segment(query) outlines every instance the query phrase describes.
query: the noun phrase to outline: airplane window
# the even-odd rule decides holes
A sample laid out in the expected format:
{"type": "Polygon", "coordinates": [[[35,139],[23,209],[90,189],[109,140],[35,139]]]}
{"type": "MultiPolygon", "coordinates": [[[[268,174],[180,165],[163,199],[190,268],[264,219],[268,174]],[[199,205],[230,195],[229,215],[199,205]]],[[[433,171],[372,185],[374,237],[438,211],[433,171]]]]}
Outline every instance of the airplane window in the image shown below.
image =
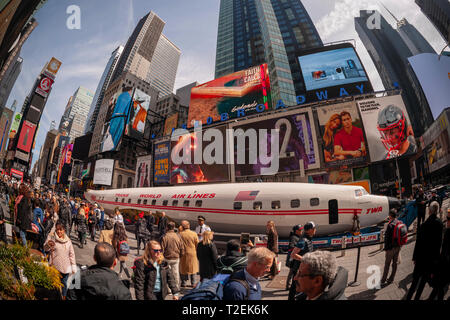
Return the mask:
{"type": "Polygon", "coordinates": [[[115,202],[118,202],[118,198],[115,198],[115,202]]]}
{"type": "Polygon", "coordinates": [[[310,206],[318,206],[320,202],[319,198],[311,198],[310,201],[310,206]]]}
{"type": "Polygon", "coordinates": [[[272,209],[280,209],[281,205],[280,201],[272,201],[272,209]]]}
{"type": "Polygon", "coordinates": [[[300,207],[300,200],[298,199],[293,199],[295,200],[291,200],[291,208],[296,208],[300,207]]]}
{"type": "Polygon", "coordinates": [[[141,199],[138,199],[137,202],[137,204],[141,204],[141,199]]]}
{"type": "Polygon", "coordinates": [[[167,206],[168,204],[168,200],[164,200],[162,204],[163,206],[167,206]]]}
{"type": "Polygon", "coordinates": [[[131,198],[128,199],[128,204],[132,203],[131,202],[131,198]]]}
{"type": "Polygon", "coordinates": [[[253,205],[253,209],[256,210],[261,210],[262,208],[262,202],[257,201],[259,202],[254,202],[253,205]]]}
{"type": "Polygon", "coordinates": [[[123,197],[121,201],[123,203],[125,203],[125,199],[123,197]]]}
{"type": "Polygon", "coordinates": [[[197,200],[195,204],[196,207],[202,207],[202,200],[197,200]]]}
{"type": "Polygon", "coordinates": [[[188,207],[189,207],[190,203],[190,201],[189,200],[185,200],[183,203],[183,206],[188,207]]]}
{"type": "Polygon", "coordinates": [[[172,205],[173,206],[178,206],[178,200],[173,200],[172,205]]]}
{"type": "Polygon", "coordinates": [[[147,204],[147,200],[146,198],[143,202],[144,206],[145,205],[147,204]]]}
{"type": "Polygon", "coordinates": [[[235,210],[239,210],[242,209],[242,202],[234,202],[234,208],[235,210]]]}
{"type": "Polygon", "coordinates": [[[156,201],[158,200],[154,199],[156,200],[152,200],[152,204],[153,206],[156,205],[156,201]]]}

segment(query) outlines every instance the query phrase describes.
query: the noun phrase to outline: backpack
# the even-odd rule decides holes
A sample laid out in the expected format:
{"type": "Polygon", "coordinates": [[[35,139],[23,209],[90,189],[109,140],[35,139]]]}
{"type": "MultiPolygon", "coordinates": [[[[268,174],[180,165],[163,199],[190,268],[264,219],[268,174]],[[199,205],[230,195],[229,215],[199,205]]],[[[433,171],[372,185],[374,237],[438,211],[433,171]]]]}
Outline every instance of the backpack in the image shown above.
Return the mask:
{"type": "Polygon", "coordinates": [[[393,243],[395,243],[395,242],[400,246],[406,245],[408,236],[407,233],[407,228],[405,224],[403,222],[399,221],[398,221],[396,225],[394,227],[392,240],[393,238],[393,243]]]}
{"type": "Polygon", "coordinates": [[[130,248],[128,243],[124,239],[124,241],[119,242],[118,251],[119,255],[125,256],[129,254],[130,252],[130,248]]]}
{"type": "Polygon", "coordinates": [[[247,294],[246,295],[245,300],[249,300],[250,288],[247,281],[241,279],[237,279],[232,276],[234,275],[226,274],[218,274],[211,279],[206,279],[201,282],[197,287],[191,290],[185,295],[180,300],[223,300],[223,295],[224,285],[230,282],[235,281],[241,283],[246,289],[247,294]]]}
{"type": "Polygon", "coordinates": [[[229,266],[227,266],[223,263],[221,259],[219,259],[217,260],[218,264],[218,273],[221,274],[231,274],[235,271],[234,270],[233,268],[247,261],[247,257],[243,256],[245,257],[243,257],[239,259],[229,266]]]}

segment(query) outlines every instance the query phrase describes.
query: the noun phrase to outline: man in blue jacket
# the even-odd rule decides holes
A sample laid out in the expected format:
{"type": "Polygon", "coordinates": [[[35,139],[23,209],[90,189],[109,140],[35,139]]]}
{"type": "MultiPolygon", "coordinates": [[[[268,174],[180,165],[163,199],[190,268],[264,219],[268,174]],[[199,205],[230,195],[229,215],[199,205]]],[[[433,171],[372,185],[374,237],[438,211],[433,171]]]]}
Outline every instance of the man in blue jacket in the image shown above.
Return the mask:
{"type": "Polygon", "coordinates": [[[232,300],[236,301],[249,300],[261,300],[262,290],[258,278],[262,276],[267,272],[270,271],[275,254],[265,247],[259,247],[251,250],[247,256],[248,260],[247,267],[231,275],[229,281],[225,284],[223,292],[223,300],[232,300]]]}

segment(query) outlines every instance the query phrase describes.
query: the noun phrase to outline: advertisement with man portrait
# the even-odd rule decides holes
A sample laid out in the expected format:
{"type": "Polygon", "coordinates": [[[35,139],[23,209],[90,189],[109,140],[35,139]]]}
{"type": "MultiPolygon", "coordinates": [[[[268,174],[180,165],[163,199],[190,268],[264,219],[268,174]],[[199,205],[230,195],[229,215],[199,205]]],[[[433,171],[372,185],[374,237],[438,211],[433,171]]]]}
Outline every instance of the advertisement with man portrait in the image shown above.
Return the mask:
{"type": "Polygon", "coordinates": [[[17,148],[28,153],[30,153],[31,148],[33,144],[35,132],[37,126],[34,124],[30,122],[26,121],[24,121],[22,125],[22,126],[17,146],[17,148]]]}
{"type": "Polygon", "coordinates": [[[131,87],[125,87],[122,92],[119,92],[113,95],[108,103],[108,110],[112,110],[110,119],[105,122],[102,134],[103,135],[100,147],[100,152],[116,151],[119,146],[127,124],[129,120],[130,109],[133,102],[132,96],[133,88],[131,87]]]}
{"type": "Polygon", "coordinates": [[[279,148],[278,169],[278,173],[296,171],[301,171],[320,168],[320,163],[316,135],[316,131],[311,108],[304,108],[279,114],[275,114],[265,117],[263,121],[258,118],[252,119],[229,125],[235,131],[241,129],[244,133],[250,133],[255,129],[259,146],[261,137],[261,130],[266,130],[267,138],[267,150],[260,150],[258,145],[258,156],[255,164],[250,158],[250,154],[255,154],[249,150],[255,147],[246,137],[245,142],[245,146],[240,146],[237,138],[234,138],[233,144],[234,152],[234,171],[235,177],[260,175],[274,164],[271,163],[267,164],[263,164],[260,157],[260,153],[269,155],[270,151],[272,130],[279,129],[279,139],[278,144],[279,148]],[[240,164],[237,157],[237,152],[245,149],[245,164],[240,164]]]}
{"type": "Polygon", "coordinates": [[[417,151],[417,148],[410,120],[404,104],[401,95],[383,97],[375,98],[357,101],[364,126],[365,132],[368,142],[368,147],[371,161],[374,162],[391,159],[398,157],[414,155],[417,151]]]}
{"type": "Polygon", "coordinates": [[[133,95],[132,107],[130,108],[129,121],[125,131],[125,135],[132,137],[136,139],[142,139],[144,132],[147,115],[150,105],[151,97],[142,91],[136,88],[133,95]]]}
{"type": "Polygon", "coordinates": [[[363,132],[362,123],[354,101],[344,103],[318,107],[317,112],[323,144],[322,147],[324,158],[324,166],[328,168],[360,164],[368,162],[367,147],[363,132]]]}
{"type": "Polygon", "coordinates": [[[269,75],[267,64],[263,64],[251,68],[233,73],[213,80],[195,87],[191,91],[191,98],[189,107],[188,122],[188,128],[193,126],[192,120],[200,121],[203,125],[221,120],[221,115],[226,114],[228,119],[256,113],[256,107],[263,104],[265,112],[272,109],[269,75]],[[213,121],[208,121],[209,117],[213,121]]]}
{"type": "Polygon", "coordinates": [[[65,185],[68,183],[68,177],[70,176],[72,168],[72,160],[73,144],[68,144],[64,146],[64,147],[61,154],[58,171],[57,182],[62,184],[65,185]]]}
{"type": "Polygon", "coordinates": [[[154,149],[154,184],[168,184],[170,181],[169,163],[170,153],[170,141],[163,141],[165,142],[156,143],[154,149]]]}
{"type": "Polygon", "coordinates": [[[176,141],[171,141],[171,169],[170,184],[198,183],[211,182],[222,182],[229,181],[228,165],[226,163],[226,133],[225,126],[214,128],[219,131],[222,141],[216,141],[214,137],[211,142],[204,141],[202,137],[205,132],[195,131],[178,137],[176,141]],[[209,164],[206,162],[204,157],[206,148],[210,149],[213,145],[219,143],[219,147],[223,151],[221,159],[217,149],[211,153],[212,157],[220,158],[215,163],[209,164]],[[181,163],[174,163],[174,155],[185,158],[181,163]],[[201,156],[200,161],[196,161],[194,152],[198,152],[201,156]],[[190,152],[185,154],[186,150],[190,152]]]}
{"type": "Polygon", "coordinates": [[[151,181],[150,177],[151,173],[152,157],[151,155],[146,155],[148,156],[138,157],[137,160],[135,178],[135,187],[139,188],[142,187],[150,187],[150,181],[151,181]]]}

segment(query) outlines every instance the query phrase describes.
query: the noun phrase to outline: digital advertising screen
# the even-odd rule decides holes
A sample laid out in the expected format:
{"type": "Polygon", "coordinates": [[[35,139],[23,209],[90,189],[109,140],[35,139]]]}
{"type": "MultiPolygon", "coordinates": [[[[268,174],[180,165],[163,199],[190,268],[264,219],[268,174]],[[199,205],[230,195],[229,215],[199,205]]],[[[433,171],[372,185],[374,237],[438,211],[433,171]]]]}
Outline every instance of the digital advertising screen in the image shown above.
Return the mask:
{"type": "Polygon", "coordinates": [[[68,182],[68,178],[70,175],[72,168],[72,160],[73,144],[68,144],[64,146],[64,147],[61,154],[58,171],[57,182],[66,185],[68,182]]]}
{"type": "Polygon", "coordinates": [[[429,171],[433,172],[447,165],[450,161],[450,131],[449,120],[450,110],[448,109],[443,112],[423,135],[423,139],[425,147],[426,155],[429,171]]]}
{"type": "Polygon", "coordinates": [[[102,134],[103,135],[100,147],[100,152],[116,151],[120,143],[126,127],[129,121],[130,108],[133,103],[132,94],[133,89],[130,87],[126,87],[123,91],[118,93],[111,97],[108,109],[112,110],[110,119],[105,123],[102,134]]]}
{"type": "Polygon", "coordinates": [[[298,60],[300,66],[306,89],[306,98],[307,102],[313,102],[319,100],[323,100],[345,96],[373,92],[373,90],[365,70],[354,48],[351,44],[340,44],[342,45],[328,46],[317,49],[306,50],[299,53],[298,60]]]}
{"type": "Polygon", "coordinates": [[[211,142],[203,141],[202,137],[209,129],[202,132],[194,132],[177,137],[177,141],[171,141],[171,170],[170,183],[175,184],[213,182],[218,182],[229,181],[228,165],[226,163],[226,135],[225,126],[216,128],[218,134],[222,137],[222,141],[216,141],[214,137],[211,142]],[[210,154],[217,160],[209,165],[204,156],[207,150],[211,150],[210,154]],[[176,163],[173,161],[175,156],[183,157],[182,163],[176,163]],[[221,156],[216,148],[213,152],[211,149],[214,144],[223,151],[221,156]],[[199,152],[201,158],[199,162],[195,160],[195,152],[199,152]]]}
{"type": "Polygon", "coordinates": [[[230,125],[236,135],[236,130],[242,129],[243,134],[250,134],[252,130],[256,130],[258,147],[256,163],[251,159],[250,154],[255,154],[255,150],[250,150],[256,145],[246,138],[245,146],[241,145],[236,137],[233,139],[234,161],[234,171],[235,177],[262,175],[262,168],[274,168],[272,163],[264,164],[261,158],[261,153],[267,155],[271,154],[271,131],[279,129],[279,139],[278,143],[279,151],[279,158],[271,161],[278,161],[278,172],[287,172],[300,170],[306,170],[320,168],[320,164],[316,134],[316,131],[311,108],[304,108],[302,109],[284,113],[271,115],[263,120],[257,119],[253,119],[230,125]],[[266,145],[267,150],[259,150],[262,137],[260,136],[261,130],[265,130],[267,140],[266,145]],[[245,149],[245,163],[240,165],[237,154],[245,149]]]}
{"type": "Polygon", "coordinates": [[[178,112],[175,113],[167,117],[165,121],[164,128],[164,136],[171,135],[173,128],[177,128],[178,120],[178,112]]]}
{"type": "Polygon", "coordinates": [[[138,157],[137,160],[135,178],[135,187],[139,188],[142,187],[150,187],[150,178],[152,167],[152,156],[150,155],[146,155],[148,156],[138,157]]]}
{"type": "Polygon", "coordinates": [[[324,158],[324,167],[335,167],[359,164],[368,162],[367,145],[364,136],[362,122],[359,115],[356,104],[353,100],[352,102],[323,106],[317,108],[317,114],[319,122],[322,139],[322,147],[324,158]]]}
{"type": "Polygon", "coordinates": [[[21,130],[17,146],[17,148],[28,153],[29,153],[33,144],[35,131],[36,131],[36,125],[30,122],[24,120],[21,130]]]}
{"type": "Polygon", "coordinates": [[[221,120],[221,115],[226,113],[228,119],[256,113],[257,106],[262,104],[265,111],[272,109],[270,85],[268,69],[266,64],[233,73],[192,88],[191,93],[191,98],[189,107],[188,122],[187,127],[193,127],[193,120],[199,121],[203,124],[214,122],[221,120]],[[209,122],[207,118],[211,118],[209,122]]]}
{"type": "Polygon", "coordinates": [[[417,150],[414,134],[409,117],[402,99],[401,95],[390,96],[363,100],[357,102],[362,119],[368,144],[371,162],[374,162],[391,159],[402,156],[406,156],[416,154],[417,150]]]}
{"type": "Polygon", "coordinates": [[[148,109],[149,111],[151,97],[142,91],[136,88],[134,91],[132,105],[130,109],[129,120],[128,124],[126,128],[125,135],[138,139],[140,139],[143,137],[147,115],[148,109]]]}
{"type": "Polygon", "coordinates": [[[168,184],[170,181],[169,163],[170,153],[170,141],[163,142],[157,143],[156,142],[154,152],[154,184],[168,184]]]}

